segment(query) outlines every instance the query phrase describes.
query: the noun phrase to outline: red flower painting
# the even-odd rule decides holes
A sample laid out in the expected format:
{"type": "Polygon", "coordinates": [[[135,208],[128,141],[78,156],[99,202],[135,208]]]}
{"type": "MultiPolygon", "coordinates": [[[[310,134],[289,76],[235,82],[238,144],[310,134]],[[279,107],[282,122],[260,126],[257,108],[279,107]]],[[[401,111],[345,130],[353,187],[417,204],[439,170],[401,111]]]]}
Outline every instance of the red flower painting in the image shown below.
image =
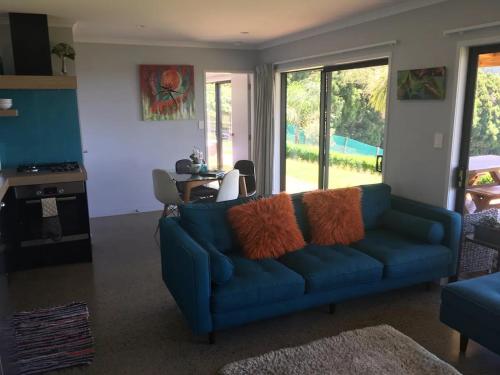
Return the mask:
{"type": "Polygon", "coordinates": [[[143,109],[143,120],[151,121],[195,119],[194,89],[194,70],[192,65],[140,65],[140,83],[141,97],[143,109]]]}

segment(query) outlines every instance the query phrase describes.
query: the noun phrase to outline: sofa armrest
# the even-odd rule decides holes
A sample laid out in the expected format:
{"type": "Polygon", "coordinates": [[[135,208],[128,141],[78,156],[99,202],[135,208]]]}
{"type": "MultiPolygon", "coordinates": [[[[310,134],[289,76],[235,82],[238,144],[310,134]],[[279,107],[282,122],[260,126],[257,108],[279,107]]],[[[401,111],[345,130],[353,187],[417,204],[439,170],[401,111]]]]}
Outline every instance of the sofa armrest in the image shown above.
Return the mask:
{"type": "Polygon", "coordinates": [[[210,302],[211,286],[209,266],[209,254],[185,232],[179,224],[178,220],[173,218],[162,218],[160,222],[161,256],[162,276],[165,283],[195,334],[204,334],[212,331],[212,322],[210,310],[210,302]]]}
{"type": "Polygon", "coordinates": [[[443,245],[447,246],[452,251],[452,261],[449,268],[449,275],[453,276],[457,274],[462,224],[462,217],[458,213],[442,208],[404,198],[396,196],[391,196],[391,204],[392,208],[412,215],[439,222],[444,226],[444,232],[443,245]]]}

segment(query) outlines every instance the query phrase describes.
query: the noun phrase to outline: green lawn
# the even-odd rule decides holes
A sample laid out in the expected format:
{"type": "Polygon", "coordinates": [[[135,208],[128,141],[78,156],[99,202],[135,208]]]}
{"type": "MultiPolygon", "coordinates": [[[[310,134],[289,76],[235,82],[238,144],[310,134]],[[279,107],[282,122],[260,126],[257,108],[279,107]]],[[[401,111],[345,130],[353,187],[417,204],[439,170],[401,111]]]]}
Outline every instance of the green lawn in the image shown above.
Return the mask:
{"type": "MultiPolygon", "coordinates": [[[[291,159],[286,159],[286,191],[290,193],[298,192],[317,189],[318,185],[318,164],[301,160],[291,159]]],[[[332,166],[329,171],[329,188],[337,188],[353,186],[364,184],[370,184],[382,182],[382,175],[379,173],[364,172],[342,167],[332,166]]]]}

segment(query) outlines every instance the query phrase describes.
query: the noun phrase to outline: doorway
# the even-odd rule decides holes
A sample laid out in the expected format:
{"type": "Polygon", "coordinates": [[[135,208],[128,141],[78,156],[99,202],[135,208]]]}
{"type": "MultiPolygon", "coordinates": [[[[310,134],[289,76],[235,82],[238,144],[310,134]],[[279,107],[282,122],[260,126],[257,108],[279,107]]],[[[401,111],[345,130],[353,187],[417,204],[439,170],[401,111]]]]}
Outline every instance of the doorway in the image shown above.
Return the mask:
{"type": "Polygon", "coordinates": [[[307,70],[286,72],[281,74],[281,117],[282,130],[281,155],[281,190],[293,193],[317,189],[337,188],[382,182],[383,149],[386,119],[386,108],[388,77],[388,59],[379,59],[340,65],[307,70]]]}
{"type": "Polygon", "coordinates": [[[469,48],[469,56],[465,97],[459,167],[456,174],[457,182],[457,188],[456,211],[467,216],[495,209],[500,210],[500,44],[475,47],[469,48]]]}
{"type": "Polygon", "coordinates": [[[207,72],[205,78],[206,85],[205,89],[206,107],[206,147],[207,163],[210,170],[231,170],[237,160],[250,160],[250,142],[252,130],[251,121],[251,91],[252,75],[244,73],[235,73],[207,72]]]}

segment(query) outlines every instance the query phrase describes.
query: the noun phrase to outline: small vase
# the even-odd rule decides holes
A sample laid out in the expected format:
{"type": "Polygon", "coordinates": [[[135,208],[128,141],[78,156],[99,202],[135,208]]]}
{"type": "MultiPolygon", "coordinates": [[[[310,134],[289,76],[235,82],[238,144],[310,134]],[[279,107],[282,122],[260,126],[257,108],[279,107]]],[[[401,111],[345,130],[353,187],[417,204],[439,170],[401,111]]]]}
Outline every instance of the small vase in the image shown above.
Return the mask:
{"type": "Polygon", "coordinates": [[[67,68],[66,61],[66,57],[62,57],[61,60],[61,74],[63,75],[67,75],[67,68]]]}

